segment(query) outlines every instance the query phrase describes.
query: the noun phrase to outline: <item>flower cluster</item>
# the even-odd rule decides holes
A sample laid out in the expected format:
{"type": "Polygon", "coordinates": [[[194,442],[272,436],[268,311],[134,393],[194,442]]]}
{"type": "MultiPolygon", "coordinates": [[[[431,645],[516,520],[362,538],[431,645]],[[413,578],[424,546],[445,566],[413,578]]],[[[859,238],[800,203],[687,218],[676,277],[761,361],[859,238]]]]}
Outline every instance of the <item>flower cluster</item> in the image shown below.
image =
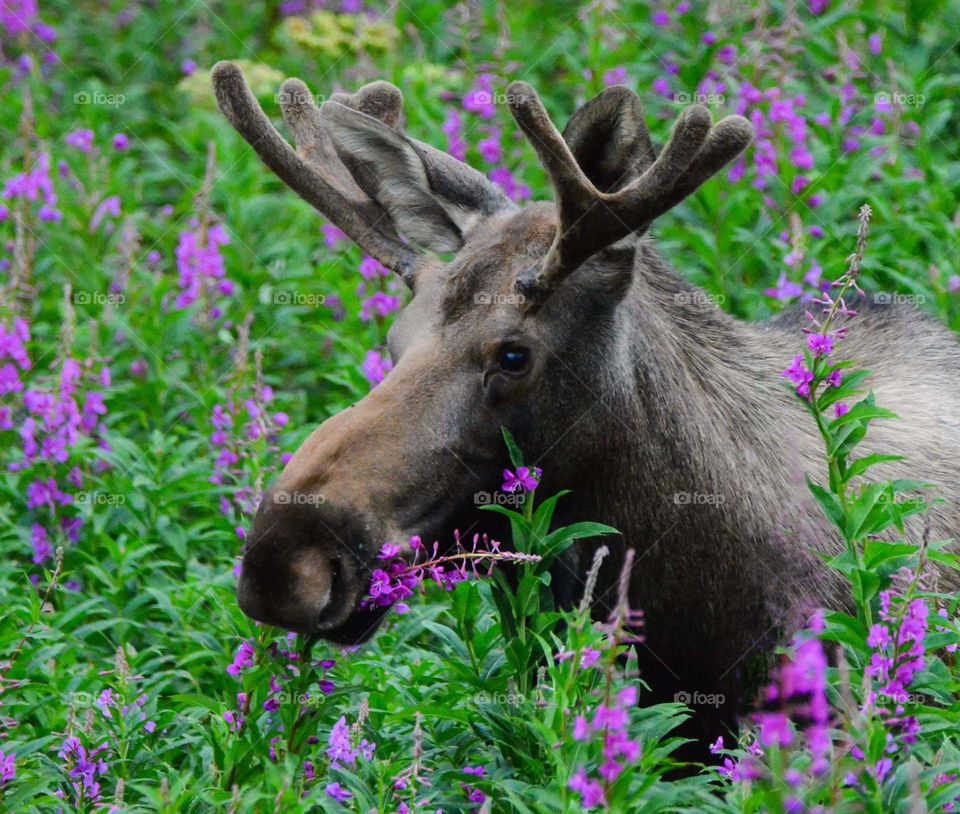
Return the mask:
{"type": "Polygon", "coordinates": [[[16,757],[13,752],[6,754],[0,750],[0,790],[11,783],[16,778],[16,757]]]}
{"type": "Polygon", "coordinates": [[[176,250],[176,259],[180,292],[174,304],[177,309],[187,309],[202,299],[206,306],[205,316],[213,322],[224,316],[220,301],[235,294],[235,285],[226,275],[225,261],[219,248],[231,242],[225,229],[221,224],[214,223],[207,225],[195,219],[190,222],[190,228],[181,232],[176,250]]]}
{"type": "Polygon", "coordinates": [[[488,176],[511,200],[520,201],[530,198],[530,188],[517,180],[512,171],[503,164],[506,152],[502,143],[502,131],[493,121],[496,115],[496,97],[493,74],[481,73],[475,79],[472,87],[463,97],[461,107],[469,115],[467,127],[463,114],[456,108],[449,108],[442,129],[447,139],[447,151],[459,160],[466,161],[470,143],[467,136],[475,131],[479,137],[476,142],[476,149],[484,163],[491,166],[488,176]]]}
{"type": "MultiPolygon", "coordinates": [[[[94,748],[88,750],[78,737],[72,736],[66,738],[58,754],[71,781],[72,801],[79,809],[86,803],[97,803],[101,798],[101,785],[99,779],[110,769],[106,759],[109,753],[109,745],[105,742],[94,748]]],[[[60,790],[57,794],[62,799],[67,799],[67,792],[60,790]]]]}
{"type": "Polygon", "coordinates": [[[388,356],[375,350],[371,350],[367,352],[361,365],[361,371],[372,388],[380,384],[393,367],[392,363],[388,356]]]}
{"type": "MultiPolygon", "coordinates": [[[[594,625],[604,636],[602,648],[585,647],[581,649],[564,651],[555,656],[558,664],[576,658],[580,671],[602,666],[604,671],[603,698],[590,714],[578,714],[574,717],[571,732],[572,741],[585,745],[596,758],[595,774],[588,770],[587,764],[580,764],[568,782],[568,787],[579,795],[583,809],[611,806],[610,790],[629,765],[637,761],[642,753],[640,742],[629,736],[630,710],[637,706],[639,696],[635,683],[617,689],[614,674],[616,662],[629,660],[632,646],[643,641],[640,631],[643,625],[643,612],[631,606],[629,599],[629,575],[633,567],[635,551],[628,548],[624,558],[618,583],[616,604],[605,622],[594,625]]],[[[579,608],[581,627],[589,623],[591,602],[601,564],[608,552],[605,546],[596,551],[586,579],[585,592],[579,608]]]]}
{"type": "Polygon", "coordinates": [[[472,575],[477,576],[477,563],[486,563],[488,576],[497,561],[522,562],[538,562],[538,556],[500,550],[500,543],[483,534],[474,534],[470,548],[465,547],[460,540],[459,532],[455,532],[455,549],[453,553],[441,554],[438,541],[430,549],[417,537],[411,538],[405,550],[395,544],[385,543],[378,554],[379,566],[373,569],[367,596],[359,603],[362,610],[393,607],[401,615],[410,608],[403,602],[430,581],[449,591],[472,575]]]}
{"type": "MultiPolygon", "coordinates": [[[[40,203],[36,216],[44,223],[59,223],[62,219],[62,213],[57,207],[58,197],[55,191],[51,174],[51,158],[48,152],[42,150],[28,169],[9,178],[5,183],[0,198],[5,201],[20,201],[31,204],[40,203]]],[[[0,223],[8,219],[10,215],[8,207],[0,203],[0,223]]]]}
{"type": "MultiPolygon", "coordinates": [[[[211,415],[212,432],[210,436],[210,444],[216,455],[210,483],[233,486],[232,500],[223,495],[220,500],[220,510],[222,514],[235,520],[254,516],[259,500],[259,490],[250,480],[244,467],[245,459],[260,459],[254,450],[261,450],[266,461],[278,461],[284,465],[289,459],[289,454],[280,452],[279,432],[289,421],[288,415],[282,411],[271,412],[269,406],[274,398],[274,390],[263,382],[261,352],[254,353],[254,380],[250,397],[242,398],[241,391],[246,386],[247,350],[249,339],[249,320],[241,326],[236,358],[236,368],[231,397],[222,403],[214,406],[211,415]]],[[[246,535],[239,521],[235,527],[236,534],[242,538],[246,535]]],[[[262,468],[266,474],[274,470],[277,465],[268,463],[262,468]]]]}
{"type": "Polygon", "coordinates": [[[794,726],[802,732],[813,760],[810,770],[815,774],[822,774],[829,766],[828,758],[831,748],[830,727],[830,709],[827,697],[827,660],[820,639],[815,636],[824,630],[823,614],[818,612],[811,620],[808,631],[815,635],[800,639],[799,635],[794,641],[792,658],[779,668],[763,694],[761,710],[753,715],[759,727],[759,744],[765,748],[785,748],[793,745],[795,736],[794,726]]]}
{"type": "MultiPolygon", "coordinates": [[[[792,383],[798,396],[810,400],[814,400],[816,388],[822,383],[828,387],[839,388],[843,381],[843,374],[839,365],[832,362],[829,357],[833,354],[836,343],[844,339],[849,328],[845,325],[834,327],[835,320],[839,317],[849,319],[858,315],[846,301],[852,291],[862,296],[858,281],[865,249],[868,224],[872,213],[869,205],[864,205],[860,211],[858,220],[857,247],[848,259],[848,267],[844,274],[824,289],[814,302],[821,307],[824,316],[818,319],[811,311],[806,312],[807,354],[795,356],[790,366],[780,374],[792,383]]],[[[848,412],[849,407],[840,401],[834,404],[835,417],[840,418],[848,412]]]]}
{"type": "Polygon", "coordinates": [[[904,743],[914,743],[920,726],[915,718],[904,716],[905,706],[908,701],[908,689],[918,673],[923,669],[926,651],[924,641],[928,629],[929,605],[925,599],[919,598],[906,601],[891,589],[880,593],[880,621],[871,626],[867,642],[873,651],[866,673],[879,686],[878,690],[870,690],[865,699],[865,708],[875,707],[890,727],[896,730],[904,743]]]}
{"type": "MultiPolygon", "coordinates": [[[[74,316],[68,286],[65,298],[65,315],[58,358],[53,365],[56,374],[40,374],[32,366],[29,355],[30,329],[25,319],[17,318],[9,325],[0,324],[0,431],[17,432],[20,456],[7,464],[9,471],[26,474],[25,496],[27,508],[35,513],[31,527],[34,564],[44,564],[52,558],[54,547],[50,536],[64,536],[73,543],[78,540],[82,524],[82,518],[64,510],[75,502],[67,488],[84,489],[85,471],[76,461],[75,451],[84,439],[92,439],[103,451],[110,448],[99,432],[101,419],[107,412],[104,392],[111,384],[110,369],[92,357],[79,362],[73,355],[74,316]]],[[[107,467],[101,460],[93,464],[94,471],[102,471],[107,467]]]]}
{"type": "MultiPolygon", "coordinates": [[[[578,715],[574,721],[572,736],[575,741],[584,742],[599,738],[602,761],[597,769],[598,775],[608,784],[614,783],[625,769],[627,764],[635,762],[640,756],[640,743],[628,737],[629,710],[637,705],[638,695],[636,686],[629,686],[619,691],[607,701],[597,706],[591,718],[578,715]]],[[[585,767],[580,767],[569,783],[570,788],[580,794],[584,808],[606,805],[604,787],[598,780],[590,778],[585,767]]]]}

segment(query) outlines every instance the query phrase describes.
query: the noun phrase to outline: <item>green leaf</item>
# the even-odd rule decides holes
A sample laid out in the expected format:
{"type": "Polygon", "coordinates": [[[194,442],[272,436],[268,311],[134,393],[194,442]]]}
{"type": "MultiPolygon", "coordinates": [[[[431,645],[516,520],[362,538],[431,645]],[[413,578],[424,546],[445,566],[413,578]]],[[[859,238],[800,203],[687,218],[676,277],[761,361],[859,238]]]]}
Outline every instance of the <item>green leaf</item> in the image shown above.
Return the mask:
{"type": "Polygon", "coordinates": [[[850,507],[845,528],[845,535],[848,540],[856,540],[863,536],[863,528],[868,516],[878,502],[885,499],[893,499],[888,484],[882,483],[870,483],[863,488],[859,496],[850,507]]]}
{"type": "MultiPolygon", "coordinates": [[[[844,376],[843,380],[840,386],[835,388],[831,387],[825,389],[817,399],[817,405],[820,410],[824,411],[835,403],[844,399],[856,395],[858,385],[870,375],[870,371],[860,370],[844,376]]],[[[839,364],[834,367],[840,367],[839,364]]]]}
{"type": "Polygon", "coordinates": [[[601,523],[591,522],[580,522],[556,530],[546,537],[543,542],[543,547],[540,553],[542,559],[537,566],[537,570],[543,570],[549,567],[557,557],[571,545],[576,540],[592,537],[616,534],[620,534],[619,530],[601,523]]]}
{"type": "Polygon", "coordinates": [[[875,569],[879,566],[890,563],[905,565],[907,560],[918,553],[918,546],[908,543],[870,540],[866,542],[864,548],[864,565],[871,570],[875,569]]]}
{"type": "Polygon", "coordinates": [[[827,516],[842,533],[845,529],[846,519],[844,511],[836,495],[812,481],[808,475],[806,478],[809,489],[827,516]]]}
{"type": "Polygon", "coordinates": [[[503,435],[504,440],[508,449],[510,459],[512,464],[515,469],[523,464],[523,458],[522,453],[515,441],[512,435],[506,427],[501,426],[501,430],[503,435]]]}
{"type": "Polygon", "coordinates": [[[569,493],[569,490],[562,490],[543,501],[535,510],[531,525],[531,532],[533,540],[538,544],[541,539],[548,533],[558,499],[569,493]]]}
{"type": "Polygon", "coordinates": [[[856,569],[850,575],[854,598],[857,603],[862,606],[867,604],[876,594],[880,585],[880,577],[875,573],[871,571],[862,569],[856,569]]]}
{"type": "Polygon", "coordinates": [[[869,421],[875,419],[896,419],[899,415],[889,410],[876,406],[874,396],[872,392],[867,397],[857,403],[844,415],[834,419],[831,423],[832,426],[837,427],[853,422],[862,421],[869,421]]]}
{"type": "Polygon", "coordinates": [[[846,470],[844,478],[845,482],[864,473],[871,467],[884,462],[900,461],[905,460],[904,456],[894,455],[872,454],[856,460],[851,463],[846,470]]]}

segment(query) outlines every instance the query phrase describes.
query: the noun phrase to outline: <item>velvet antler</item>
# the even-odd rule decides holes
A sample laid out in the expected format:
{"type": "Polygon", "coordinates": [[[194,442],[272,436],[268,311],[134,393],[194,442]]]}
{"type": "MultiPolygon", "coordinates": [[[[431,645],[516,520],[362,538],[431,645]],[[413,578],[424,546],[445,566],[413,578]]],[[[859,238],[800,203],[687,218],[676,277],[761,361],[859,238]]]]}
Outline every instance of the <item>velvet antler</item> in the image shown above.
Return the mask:
{"type": "MultiPolygon", "coordinates": [[[[400,240],[389,214],[358,185],[338,155],[331,138],[319,121],[320,113],[306,85],[298,79],[289,79],[283,84],[279,98],[284,118],[294,135],[299,155],[280,135],[263,112],[237,66],[229,62],[219,62],[212,71],[213,83],[219,107],[233,126],[254,149],[266,165],[296,192],[347,234],[362,250],[405,278],[412,272],[416,254],[400,240]]],[[[352,95],[337,94],[338,101],[382,121],[394,129],[399,129],[403,100],[398,89],[386,82],[374,82],[352,95]]]]}
{"type": "Polygon", "coordinates": [[[709,112],[701,105],[690,105],[678,118],[669,142],[639,177],[615,192],[601,192],[585,175],[564,139],[553,124],[535,91],[527,83],[515,82],[509,86],[507,96],[512,114],[530,142],[551,179],[556,195],[558,211],[558,229],[552,245],[541,265],[519,279],[518,285],[532,306],[542,302],[559,283],[596,252],[647,226],[657,217],[678,204],[741,152],[753,138],[753,127],[741,116],[729,116],[712,126],[709,112]]]}

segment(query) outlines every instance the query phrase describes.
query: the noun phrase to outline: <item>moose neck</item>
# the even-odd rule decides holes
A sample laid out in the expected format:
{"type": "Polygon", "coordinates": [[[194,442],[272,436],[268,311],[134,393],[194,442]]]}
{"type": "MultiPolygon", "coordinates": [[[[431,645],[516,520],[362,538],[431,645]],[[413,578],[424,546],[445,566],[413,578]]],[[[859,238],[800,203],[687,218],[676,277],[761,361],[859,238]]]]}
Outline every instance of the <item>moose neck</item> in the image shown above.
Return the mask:
{"type": "Polygon", "coordinates": [[[589,443],[599,450],[587,484],[581,479],[578,490],[592,505],[577,510],[593,511],[623,531],[626,544],[643,546],[667,535],[682,535],[684,548],[691,557],[709,553],[712,559],[728,547],[741,546],[741,556],[775,532],[762,505],[785,506],[803,483],[803,459],[811,460],[816,440],[779,375],[797,349],[792,333],[774,326],[743,323],[720,310],[704,292],[688,284],[665,264],[644,240],[636,252],[634,281],[607,339],[617,346],[612,366],[597,385],[604,396],[589,443]],[[739,530],[725,537],[723,527],[739,530]]]}

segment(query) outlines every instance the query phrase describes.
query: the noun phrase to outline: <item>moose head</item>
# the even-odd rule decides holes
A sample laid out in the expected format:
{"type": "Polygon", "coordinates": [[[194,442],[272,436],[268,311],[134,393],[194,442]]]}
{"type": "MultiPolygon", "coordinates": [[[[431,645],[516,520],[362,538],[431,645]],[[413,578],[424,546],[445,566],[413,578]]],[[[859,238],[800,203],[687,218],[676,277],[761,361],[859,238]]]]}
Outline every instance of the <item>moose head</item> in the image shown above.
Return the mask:
{"type": "Polygon", "coordinates": [[[598,486],[617,432],[599,431],[589,412],[598,398],[614,402],[636,398],[629,335],[637,303],[637,268],[655,258],[643,235],[653,220],[683,200],[743,150],[753,137],[750,123],[735,115],[713,124],[705,107],[686,107],[659,155],[651,144],[639,98],[625,87],[611,87],[583,105],[560,134],[531,86],[515,81],[505,93],[510,110],[549,175],[557,200],[518,207],[480,173],[452,157],[402,133],[402,94],[391,84],[375,81],[352,95],[336,94],[318,108],[304,83],[287,79],[279,95],[283,117],[297,144],[296,152],[273,128],[233,63],[219,63],[212,72],[219,108],[270,169],[370,255],[401,276],[413,295],[388,332],[388,348],[395,367],[363,400],[323,423],[308,437],[264,496],[245,549],[238,595],[241,608],[254,619],[340,642],[358,642],[374,631],[378,615],[357,610],[380,546],[387,541],[449,539],[455,527],[465,531],[477,517],[474,494],[498,489],[505,456],[500,427],[508,427],[526,453],[544,465],[548,484],[598,486]]]}

